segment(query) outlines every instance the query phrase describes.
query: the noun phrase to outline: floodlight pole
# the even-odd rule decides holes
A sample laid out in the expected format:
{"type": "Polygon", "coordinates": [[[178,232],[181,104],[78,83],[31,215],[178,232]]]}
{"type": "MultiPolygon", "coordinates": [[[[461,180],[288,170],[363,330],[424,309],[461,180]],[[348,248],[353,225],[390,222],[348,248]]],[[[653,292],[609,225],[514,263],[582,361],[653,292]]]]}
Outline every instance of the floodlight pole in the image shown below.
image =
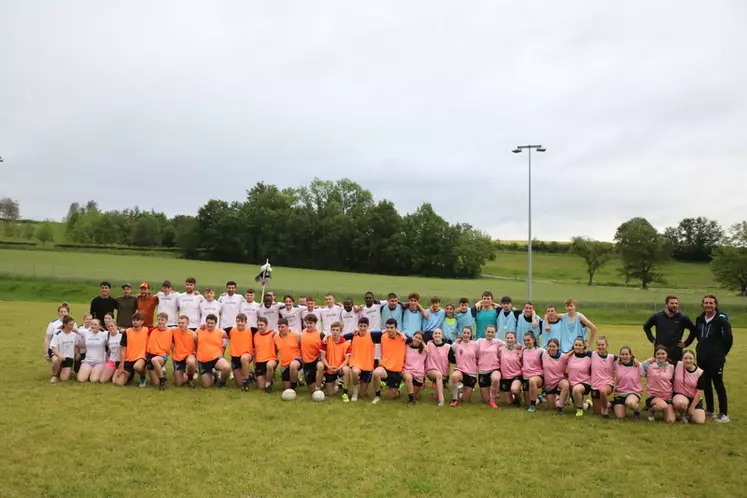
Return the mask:
{"type": "Polygon", "coordinates": [[[532,300],[532,186],[531,163],[531,152],[533,148],[538,152],[544,152],[547,150],[541,145],[519,145],[511,152],[516,153],[520,153],[526,149],[528,153],[528,244],[527,248],[528,252],[528,258],[527,295],[527,300],[532,300]]]}

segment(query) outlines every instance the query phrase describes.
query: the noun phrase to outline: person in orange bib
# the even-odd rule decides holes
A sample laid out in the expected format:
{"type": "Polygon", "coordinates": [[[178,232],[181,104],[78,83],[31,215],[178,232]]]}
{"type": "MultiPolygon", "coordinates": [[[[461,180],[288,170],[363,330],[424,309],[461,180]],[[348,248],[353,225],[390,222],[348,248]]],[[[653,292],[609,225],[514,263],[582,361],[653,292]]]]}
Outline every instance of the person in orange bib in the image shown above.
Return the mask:
{"type": "Polygon", "coordinates": [[[230,377],[231,367],[229,363],[223,356],[224,351],[223,340],[229,338],[224,330],[216,327],[218,321],[217,316],[213,314],[208,314],[205,319],[205,329],[202,328],[197,331],[197,359],[199,367],[201,383],[204,388],[209,388],[216,384],[214,371],[220,372],[220,376],[217,381],[217,387],[227,390],[226,381],[230,377]]]}
{"type": "Polygon", "coordinates": [[[278,320],[278,333],[274,338],[275,347],[280,360],[281,370],[281,378],[284,389],[296,389],[298,381],[298,375],[301,370],[302,359],[301,342],[301,335],[296,331],[290,331],[288,321],[285,317],[278,320]]]}
{"type": "Polygon", "coordinates": [[[351,374],[352,394],[351,401],[357,401],[360,397],[366,397],[368,386],[371,381],[375,363],[376,345],[381,343],[382,331],[369,331],[370,323],[369,318],[365,317],[361,317],[358,321],[358,327],[356,331],[342,336],[347,340],[351,341],[351,354],[349,362],[351,374]]]}
{"type": "Polygon", "coordinates": [[[328,396],[333,396],[337,391],[336,381],[341,378],[343,382],[343,386],[342,401],[345,403],[349,402],[348,392],[350,380],[350,369],[348,365],[351,354],[350,342],[342,337],[343,322],[333,322],[330,328],[332,334],[326,338],[322,344],[321,349],[321,360],[325,368],[325,391],[328,396]]]}
{"type": "Polygon", "coordinates": [[[159,386],[159,390],[165,390],[166,386],[165,367],[168,361],[168,357],[173,348],[173,329],[167,327],[168,315],[162,312],[157,314],[157,326],[151,330],[147,345],[146,356],[146,365],[153,385],[159,386]]]}
{"type": "Polygon", "coordinates": [[[301,346],[303,366],[303,371],[306,384],[310,393],[313,393],[317,387],[321,387],[324,370],[324,366],[320,358],[320,353],[322,342],[325,336],[323,332],[317,330],[316,326],[318,322],[318,318],[312,314],[308,314],[304,320],[305,327],[304,331],[301,335],[301,346]]]}
{"type": "Polygon", "coordinates": [[[250,383],[253,377],[250,369],[254,354],[253,335],[251,329],[246,327],[247,323],[247,316],[243,313],[238,313],[235,319],[236,326],[230,329],[229,335],[230,339],[229,347],[229,351],[231,358],[231,367],[236,384],[241,387],[241,391],[248,391],[250,383]]]}
{"type": "Polygon", "coordinates": [[[172,358],[174,371],[174,381],[176,386],[182,386],[186,384],[191,388],[195,387],[193,378],[194,374],[197,370],[196,349],[197,333],[189,329],[190,318],[186,315],[181,315],[178,320],[178,328],[174,330],[173,335],[174,346],[172,354],[172,358]]]}
{"type": "Polygon", "coordinates": [[[385,379],[388,389],[387,397],[392,400],[399,396],[399,389],[402,378],[402,373],[405,361],[407,337],[397,329],[397,321],[391,318],[386,321],[386,328],[385,332],[381,337],[381,359],[378,365],[373,372],[372,381],[376,391],[372,403],[376,404],[381,402],[380,382],[385,379]]]}
{"type": "Polygon", "coordinates": [[[272,381],[278,362],[278,358],[275,346],[274,339],[276,332],[272,330],[268,330],[268,321],[266,317],[257,316],[257,331],[253,337],[255,352],[255,375],[257,378],[258,389],[264,389],[266,393],[271,393],[272,381]]]}
{"type": "Polygon", "coordinates": [[[146,372],[146,353],[149,334],[148,328],[143,326],[144,317],[141,313],[136,312],[131,316],[132,327],[126,329],[122,336],[120,343],[120,353],[122,360],[120,363],[116,384],[122,386],[127,385],[132,379],[136,371],[140,376],[140,382],[138,387],[146,387],[146,382],[145,378],[146,372]]]}

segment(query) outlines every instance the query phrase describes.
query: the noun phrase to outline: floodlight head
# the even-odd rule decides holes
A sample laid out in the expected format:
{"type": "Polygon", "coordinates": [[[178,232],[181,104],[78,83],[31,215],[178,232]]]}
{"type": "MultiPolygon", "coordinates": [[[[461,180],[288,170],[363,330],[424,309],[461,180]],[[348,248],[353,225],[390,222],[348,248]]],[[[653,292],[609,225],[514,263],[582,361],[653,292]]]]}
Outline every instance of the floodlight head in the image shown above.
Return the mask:
{"type": "Polygon", "coordinates": [[[512,150],[513,153],[520,153],[523,151],[519,148],[517,148],[512,150]]]}
{"type": "Polygon", "coordinates": [[[545,152],[546,150],[546,148],[542,147],[538,147],[536,150],[539,152],[545,152]]]}

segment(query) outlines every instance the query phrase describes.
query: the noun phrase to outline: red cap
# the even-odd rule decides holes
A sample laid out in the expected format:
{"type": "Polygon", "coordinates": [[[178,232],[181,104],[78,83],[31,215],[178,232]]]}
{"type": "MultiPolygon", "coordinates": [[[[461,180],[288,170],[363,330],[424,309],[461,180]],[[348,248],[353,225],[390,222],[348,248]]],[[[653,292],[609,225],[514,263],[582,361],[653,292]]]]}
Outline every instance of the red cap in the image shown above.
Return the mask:
{"type": "Polygon", "coordinates": [[[143,282],[142,284],[141,282],[140,288],[143,289],[141,288],[149,289],[149,284],[147,282],[143,282]]]}

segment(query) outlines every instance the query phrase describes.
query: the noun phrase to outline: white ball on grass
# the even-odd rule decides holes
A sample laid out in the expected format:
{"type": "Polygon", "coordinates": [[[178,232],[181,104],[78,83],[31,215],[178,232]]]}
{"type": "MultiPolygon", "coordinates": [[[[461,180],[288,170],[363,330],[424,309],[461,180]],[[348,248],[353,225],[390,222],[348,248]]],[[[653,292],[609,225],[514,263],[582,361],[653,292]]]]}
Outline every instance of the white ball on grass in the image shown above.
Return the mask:
{"type": "Polygon", "coordinates": [[[291,401],[295,400],[297,395],[295,390],[291,389],[288,389],[284,390],[281,396],[282,400],[287,401],[291,401]]]}
{"type": "Polygon", "coordinates": [[[323,392],[324,391],[318,390],[312,394],[312,400],[316,402],[320,402],[325,400],[325,396],[323,392]]]}

